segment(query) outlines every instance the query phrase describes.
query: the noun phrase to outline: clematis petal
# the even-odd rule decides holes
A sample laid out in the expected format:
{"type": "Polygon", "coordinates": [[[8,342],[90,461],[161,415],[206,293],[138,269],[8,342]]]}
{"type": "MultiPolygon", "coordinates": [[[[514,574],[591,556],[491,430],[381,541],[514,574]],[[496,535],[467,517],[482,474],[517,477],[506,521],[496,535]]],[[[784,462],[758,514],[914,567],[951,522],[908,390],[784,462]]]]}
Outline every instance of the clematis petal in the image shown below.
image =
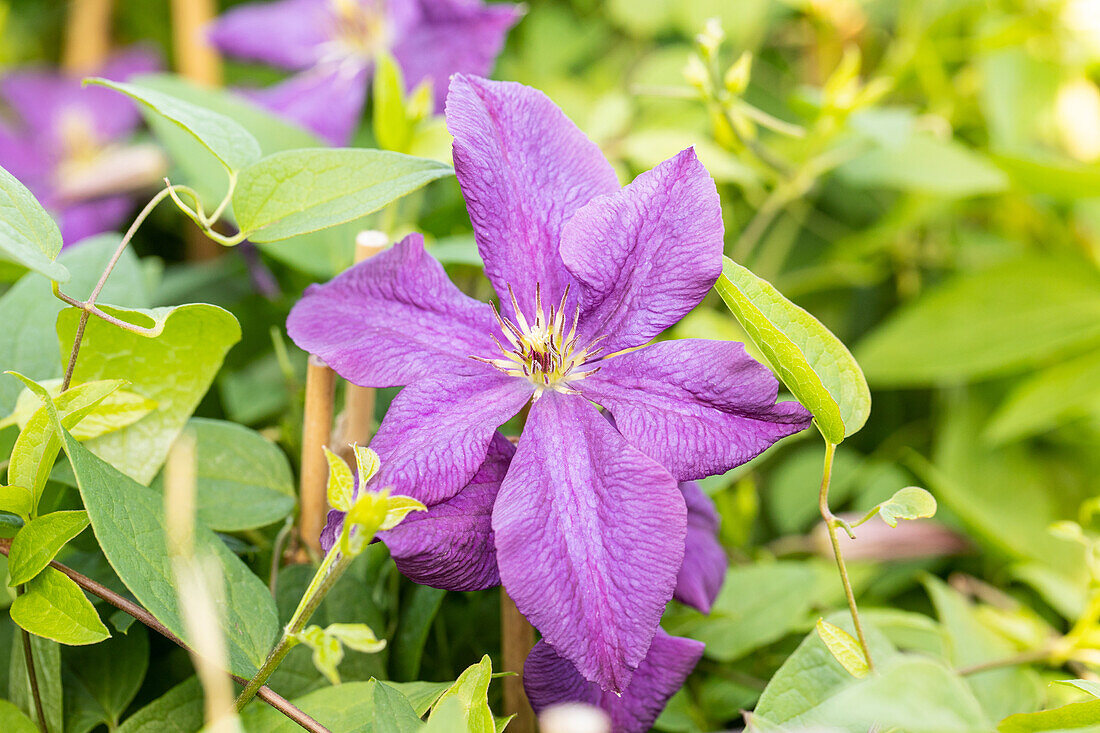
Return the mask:
{"type": "Polygon", "coordinates": [[[306,129],[313,132],[333,146],[347,146],[359,124],[365,102],[368,83],[368,69],[365,64],[323,64],[295,75],[277,84],[261,89],[240,90],[242,94],[261,106],[306,129]]]}
{"type": "Polygon", "coordinates": [[[106,232],[117,230],[123,223],[133,208],[133,200],[124,196],[115,196],[64,206],[53,213],[61,231],[64,246],[69,246],[89,237],[106,232]]]}
{"type": "Polygon", "coordinates": [[[499,584],[491,521],[492,507],[515,450],[511,443],[498,431],[491,440],[485,461],[466,487],[449,500],[431,507],[427,512],[413,512],[397,528],[379,534],[380,539],[386,544],[400,571],[415,582],[446,590],[461,591],[482,590],[499,584]]]}
{"type": "Polygon", "coordinates": [[[207,28],[207,37],[214,46],[227,55],[293,70],[308,68],[321,59],[324,52],[324,44],[329,41],[333,31],[333,21],[330,0],[277,0],[273,2],[257,2],[238,5],[220,16],[207,28]]]}
{"type": "Polygon", "coordinates": [[[336,509],[330,509],[327,514],[326,519],[326,523],[321,532],[319,540],[320,546],[322,551],[327,554],[331,548],[335,545],[341,534],[346,513],[336,509]]]}
{"type": "Polygon", "coordinates": [[[612,722],[612,733],[647,733],[671,696],[680,689],[703,654],[704,644],[694,640],[671,636],[658,628],[646,657],[634,674],[630,684],[620,696],[600,690],[598,686],[585,680],[571,663],[562,657],[544,640],[535,645],[524,663],[524,686],[532,706],[537,713],[553,705],[571,702],[581,702],[599,707],[609,714],[612,722]]]}
{"type": "Polygon", "coordinates": [[[371,445],[381,458],[381,468],[369,485],[376,488],[392,487],[394,493],[408,495],[430,506],[450,499],[468,484],[484,461],[496,429],[516,414],[532,396],[534,388],[528,381],[504,375],[485,365],[475,374],[459,375],[442,373],[430,379],[421,380],[405,388],[392,403],[371,445]]]}
{"type": "Polygon", "coordinates": [[[714,182],[690,148],[641,175],[618,193],[592,200],[567,222],[562,230],[561,258],[578,283],[581,333],[590,338],[605,336],[602,345],[607,353],[643,345],[697,306],[720,275],[724,233],[720,203],[714,182]]]}
{"type": "Polygon", "coordinates": [[[494,82],[471,76],[457,75],[452,78],[446,104],[447,125],[454,138],[453,153],[456,174],[465,199],[487,275],[504,302],[511,284],[522,308],[530,308],[534,304],[536,283],[540,284],[545,302],[557,303],[569,279],[558,253],[563,224],[580,208],[599,195],[615,192],[619,188],[614,171],[598,149],[542,92],[514,82],[494,82]]]}
{"type": "Polygon", "coordinates": [[[674,596],[678,600],[697,609],[704,614],[708,613],[722,586],[728,564],[728,558],[718,539],[719,518],[713,503],[695,482],[682,482],[680,486],[687,508],[687,527],[684,560],[678,576],[674,596]]]}
{"type": "Polygon", "coordinates": [[[454,73],[488,75],[510,29],[521,17],[522,11],[518,6],[502,4],[487,5],[461,0],[418,0],[421,7],[420,22],[407,28],[402,38],[394,44],[392,51],[400,66],[410,89],[426,79],[432,81],[438,110],[442,111],[450,78],[454,73]]]}
{"type": "Polygon", "coordinates": [[[678,480],[685,481],[720,474],[755,457],[779,439],[801,431],[810,424],[811,414],[796,402],[775,403],[779,384],[771,372],[746,354],[742,343],[688,339],[662,342],[605,360],[600,371],[577,384],[584,395],[612,412],[619,432],[631,443],[670,471],[678,480]]]}
{"type": "Polygon", "coordinates": [[[500,577],[510,597],[550,645],[576,665],[584,677],[615,693],[626,688],[632,673],[644,659],[667,601],[671,598],[684,550],[686,513],[683,497],[666,471],[625,442],[594,406],[577,396],[547,391],[532,405],[515,458],[503,482],[492,514],[500,577]]]}
{"type": "Polygon", "coordinates": [[[483,370],[482,365],[468,358],[473,355],[490,356],[499,351],[489,335],[497,328],[490,307],[466,296],[451,283],[442,266],[424,250],[422,235],[411,234],[392,248],[364,261],[325,284],[311,286],[292,309],[287,322],[288,334],[301,349],[319,356],[344,378],[358,385],[375,387],[400,386],[440,373],[465,373],[483,370]]]}

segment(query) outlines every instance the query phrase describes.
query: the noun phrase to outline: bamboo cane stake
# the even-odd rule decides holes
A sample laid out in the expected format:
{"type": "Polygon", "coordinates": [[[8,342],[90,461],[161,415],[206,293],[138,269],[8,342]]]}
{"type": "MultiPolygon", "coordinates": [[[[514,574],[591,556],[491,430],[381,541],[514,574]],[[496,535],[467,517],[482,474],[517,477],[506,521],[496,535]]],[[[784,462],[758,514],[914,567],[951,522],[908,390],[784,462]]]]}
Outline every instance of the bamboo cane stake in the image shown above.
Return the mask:
{"type": "Polygon", "coordinates": [[[503,687],[504,711],[506,715],[516,715],[507,728],[513,733],[536,733],[536,716],[526,697],[523,685],[523,667],[527,655],[535,643],[535,629],[519,611],[502,586],[500,593],[501,616],[502,656],[504,671],[516,674],[502,679],[503,687]]]}
{"type": "Polygon", "coordinates": [[[305,393],[305,407],[301,461],[300,512],[300,536],[303,543],[314,553],[320,554],[320,533],[324,526],[327,510],[326,488],[327,484],[327,462],[322,448],[330,443],[334,409],[335,373],[318,357],[311,355],[308,362],[305,393]]]}
{"type": "MultiPolygon", "coordinates": [[[[372,436],[375,405],[375,389],[368,387],[362,387],[348,382],[345,394],[345,407],[337,431],[339,436],[337,453],[350,465],[354,466],[354,459],[351,444],[368,445],[372,436]]],[[[385,233],[377,230],[367,230],[359,233],[356,239],[355,262],[359,263],[376,255],[388,247],[389,239],[385,233]]]]}
{"type": "Polygon", "coordinates": [[[113,0],[70,0],[66,23],[61,63],[63,68],[70,73],[80,75],[95,72],[103,65],[111,49],[111,22],[113,6],[113,0]]]}

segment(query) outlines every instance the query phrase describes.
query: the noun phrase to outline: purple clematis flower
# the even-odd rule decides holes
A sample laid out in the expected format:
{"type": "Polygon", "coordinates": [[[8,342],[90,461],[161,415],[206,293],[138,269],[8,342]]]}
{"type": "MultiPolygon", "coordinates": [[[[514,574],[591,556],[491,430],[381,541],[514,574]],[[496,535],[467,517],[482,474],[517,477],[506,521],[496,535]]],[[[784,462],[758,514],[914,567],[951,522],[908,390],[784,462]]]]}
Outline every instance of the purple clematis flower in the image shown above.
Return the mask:
{"type": "Polygon", "coordinates": [[[486,5],[480,0],[278,0],[237,6],[223,15],[211,26],[209,36],[213,44],[227,54],[302,73],[272,87],[248,92],[255,101],[319,134],[336,146],[347,143],[362,112],[369,75],[378,52],[391,52],[404,74],[409,90],[426,80],[433,84],[437,100],[443,100],[452,73],[488,74],[503,44],[505,35],[522,14],[518,6],[503,4],[486,5]]]}
{"type": "Polygon", "coordinates": [[[571,702],[583,702],[600,708],[610,715],[613,733],[644,733],[650,729],[671,696],[683,686],[684,682],[702,656],[704,645],[699,641],[671,636],[658,628],[646,656],[635,672],[629,686],[619,695],[605,691],[580,675],[570,662],[563,658],[545,641],[538,642],[527,657],[524,666],[524,686],[529,700],[536,713],[554,705],[571,702]]]}
{"type": "MultiPolygon", "coordinates": [[[[0,164],[28,187],[57,220],[66,245],[118,227],[131,210],[132,202],[127,192],[149,185],[163,175],[164,157],[154,147],[120,145],[141,123],[141,114],[129,99],[103,88],[81,88],[81,77],[44,69],[14,70],[0,78],[0,94],[13,115],[0,121],[0,164]]],[[[116,80],[159,69],[159,58],[145,50],[135,49],[116,55],[105,64],[98,74],[116,80]]]]}
{"type": "Polygon", "coordinates": [[[372,481],[436,506],[460,494],[484,463],[497,427],[531,403],[525,427],[493,504],[491,520],[499,577],[510,596],[553,649],[603,690],[622,693],[645,658],[681,568],[687,535],[687,507],[678,483],[724,472],[810,424],[810,414],[796,402],[776,403],[778,381],[737,343],[700,340],[647,343],[698,305],[720,274],[724,229],[715,185],[690,148],[620,189],[611,165],[546,96],[520,84],[455,76],[446,104],[455,164],[487,275],[501,297],[501,312],[467,297],[453,285],[416,235],[305,294],[288,318],[288,333],[301,348],[318,355],[348,381],[372,387],[407,385],[391,406],[371,446],[382,456],[382,468],[372,481]],[[595,405],[615,416],[612,426],[595,405]]]}

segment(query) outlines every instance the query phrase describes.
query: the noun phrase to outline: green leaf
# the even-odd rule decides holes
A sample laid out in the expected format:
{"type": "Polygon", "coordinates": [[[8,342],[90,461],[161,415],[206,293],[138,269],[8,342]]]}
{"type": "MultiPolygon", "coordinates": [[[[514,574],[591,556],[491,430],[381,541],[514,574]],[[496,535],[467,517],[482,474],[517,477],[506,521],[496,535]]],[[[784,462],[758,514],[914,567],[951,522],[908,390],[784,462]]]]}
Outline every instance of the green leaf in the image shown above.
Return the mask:
{"type": "MultiPolygon", "coordinates": [[[[61,377],[63,371],[61,352],[67,357],[71,349],[71,342],[59,352],[55,337],[55,325],[58,313],[67,306],[52,295],[50,281],[40,274],[28,273],[0,298],[0,351],[0,369],[17,371],[39,380],[61,377]]],[[[82,240],[79,246],[65,249],[57,260],[72,272],[72,278],[63,288],[67,294],[82,299],[88,296],[119,243],[120,235],[108,234],[82,240]]],[[[131,249],[126,248],[101,293],[101,301],[136,307],[144,307],[148,305],[143,271],[131,249]]],[[[14,409],[23,386],[14,380],[0,378],[0,415],[6,415],[14,409]]]]}
{"type": "Polygon", "coordinates": [[[69,272],[64,265],[56,261],[62,247],[62,237],[58,226],[29,190],[6,170],[0,167],[0,259],[11,261],[58,282],[69,281],[69,272]]]}
{"type": "Polygon", "coordinates": [[[818,635],[836,660],[855,678],[865,678],[870,670],[868,663],[857,640],[841,628],[827,622],[823,619],[819,619],[816,625],[818,635]]]}
{"type": "Polygon", "coordinates": [[[842,342],[810,314],[789,301],[770,284],[728,258],[723,258],[723,273],[715,287],[726,304],[796,398],[812,412],[819,428],[828,441],[838,444],[865,425],[871,407],[870,392],[859,365],[842,342]]]}
{"type": "MultiPolygon", "coordinates": [[[[159,334],[152,338],[130,332],[96,318],[90,319],[85,330],[81,355],[74,372],[74,382],[78,383],[107,378],[125,379],[129,382],[128,390],[157,403],[156,410],[130,426],[86,442],[88,449],[142,484],[149,484],[163,463],[170,446],[213,381],[229,348],[241,338],[240,326],[231,313],[216,306],[205,304],[190,304],[176,307],[146,310],[124,310],[104,305],[104,310],[131,323],[156,329],[159,334]]],[[[79,311],[68,308],[58,316],[57,332],[61,345],[71,344],[79,322],[79,311]]]]}
{"type": "MultiPolygon", "coordinates": [[[[1003,659],[1019,652],[1014,643],[1000,635],[979,617],[968,600],[939,579],[927,575],[923,581],[947,636],[951,665],[961,668],[1003,659]]],[[[990,670],[966,676],[966,682],[991,718],[999,719],[1011,713],[1036,709],[1042,696],[1038,676],[1024,665],[990,670]]]]}
{"type": "MultiPolygon", "coordinates": [[[[60,439],[45,409],[40,407],[27,422],[17,439],[11,453],[8,475],[9,481],[14,485],[28,488],[33,492],[32,513],[36,512],[41,494],[61,446],[60,439]]],[[[102,380],[76,385],[59,396],[55,404],[63,426],[70,429],[77,424],[123,382],[117,380],[102,380]]]]}
{"type": "Polygon", "coordinates": [[[913,520],[923,518],[929,518],[935,515],[937,507],[935,499],[928,491],[918,487],[907,487],[897,491],[890,499],[879,504],[875,509],[884,522],[891,527],[896,527],[898,520],[913,520]]]}
{"type": "MultiPolygon", "coordinates": [[[[257,140],[263,153],[269,154],[282,150],[321,146],[323,142],[314,135],[228,90],[198,85],[174,74],[159,73],[134,76],[131,81],[175,98],[217,113],[236,121],[257,140]]],[[[146,117],[152,131],[181,172],[183,182],[196,189],[210,212],[221,200],[227,191],[228,179],[226,169],[218,159],[188,132],[155,113],[147,113],[146,117]]],[[[109,297],[106,302],[118,302],[109,297]]]]}
{"type": "Polygon", "coordinates": [[[375,67],[372,85],[372,129],[380,147],[389,151],[407,152],[414,128],[406,111],[405,94],[406,87],[400,68],[389,53],[379,53],[375,59],[375,67]]]}
{"type": "MultiPolygon", "coordinates": [[[[899,655],[883,664],[878,672],[843,688],[819,702],[800,716],[782,722],[785,729],[816,729],[862,733],[871,730],[903,730],[907,733],[972,733],[989,729],[989,724],[978,703],[958,675],[933,660],[915,656],[899,655]]],[[[769,722],[778,722],[768,717],[769,722]]]]}
{"type": "Polygon", "coordinates": [[[252,241],[270,242],[312,232],[349,221],[370,213],[432,181],[452,174],[453,170],[445,164],[392,152],[367,149],[308,149],[279,152],[242,170],[233,197],[234,212],[241,231],[252,241]]]}
{"type": "MultiPolygon", "coordinates": [[[[349,682],[338,686],[323,688],[292,700],[294,705],[308,714],[334,733],[415,733],[423,727],[419,716],[402,694],[389,684],[372,679],[364,682],[349,682]]],[[[260,733],[298,733],[301,729],[298,725],[268,706],[252,705],[240,718],[245,731],[260,733]]]]}
{"type": "MultiPolygon", "coordinates": [[[[110,565],[135,598],[172,632],[183,639],[189,638],[180,609],[172,563],[168,552],[163,500],[159,493],[141,485],[98,457],[66,433],[64,445],[95,535],[110,565]]],[[[228,646],[230,670],[237,675],[251,677],[266,656],[277,635],[278,623],[273,601],[266,585],[205,526],[196,521],[194,540],[195,555],[218,559],[225,582],[225,605],[220,624],[228,646]]]]}
{"type": "Polygon", "coordinates": [[[344,512],[350,511],[354,501],[354,478],[350,469],[343,459],[325,447],[323,450],[328,463],[329,469],[327,484],[327,499],[329,506],[344,512]]]}
{"type": "Polygon", "coordinates": [[[0,485],[0,511],[9,512],[25,519],[29,518],[34,509],[35,496],[31,489],[18,486],[0,485]]]}
{"type": "Polygon", "coordinates": [[[1100,277],[1093,266],[1049,257],[1020,259],[987,270],[957,276],[892,315],[858,345],[855,351],[871,382],[881,387],[914,387],[946,382],[959,383],[1013,372],[1058,356],[1084,351],[1100,342],[1100,277]]]}
{"type": "Polygon", "coordinates": [[[204,716],[204,705],[202,687],[196,677],[190,677],[140,709],[128,718],[116,729],[115,733],[192,733],[202,727],[204,716]]]}
{"type": "Polygon", "coordinates": [[[378,639],[372,629],[364,623],[334,623],[326,626],[325,633],[337,639],[348,648],[365,653],[376,653],[385,647],[387,641],[378,639]]]}
{"type": "Polygon", "coordinates": [[[64,650],[63,661],[66,690],[67,732],[88,731],[104,723],[110,731],[117,728],[122,715],[137,694],[145,677],[149,662],[149,645],[147,631],[138,623],[133,629],[94,646],[76,647],[64,650]]]}
{"type": "Polygon", "coordinates": [[[837,175],[853,185],[866,188],[890,188],[950,197],[965,197],[999,192],[1008,188],[1008,177],[984,156],[953,140],[941,140],[929,134],[916,133],[900,145],[879,147],[841,166],[837,171],[837,175]]]}
{"type": "Polygon", "coordinates": [[[114,82],[100,78],[92,78],[84,82],[116,90],[141,103],[149,109],[183,129],[201,143],[222,162],[226,169],[232,172],[239,171],[260,158],[262,154],[259,142],[243,127],[231,118],[140,84],[114,82]]]}
{"type": "Polygon", "coordinates": [[[0,728],[7,733],[38,733],[38,728],[20,709],[10,702],[0,699],[0,728]]]}
{"type": "Polygon", "coordinates": [[[492,676],[491,662],[486,654],[479,663],[466,669],[451,687],[437,701],[428,720],[428,729],[433,730],[433,722],[439,730],[457,730],[472,733],[495,733],[495,725],[493,715],[487,699],[488,689],[492,676]]]}
{"type": "Polygon", "coordinates": [[[1013,389],[991,418],[984,435],[995,442],[1006,442],[1031,436],[1071,420],[1100,413],[1100,350],[1093,350],[1075,358],[1056,363],[1025,379],[1013,389]]]}
{"type": "MultiPolygon", "coordinates": [[[[157,403],[123,389],[117,389],[106,397],[71,430],[74,437],[83,441],[123,428],[139,420],[156,408],[157,403]]],[[[41,401],[28,389],[19,394],[13,413],[0,423],[2,425],[14,423],[22,429],[37,410],[41,408],[41,401]]],[[[61,379],[38,381],[55,399],[60,395],[61,379]]]]}
{"type": "MultiPolygon", "coordinates": [[[[57,643],[34,635],[29,635],[37,675],[37,679],[48,731],[52,733],[63,733],[64,708],[60,648],[57,643]]],[[[9,683],[9,699],[33,720],[38,721],[28,680],[21,632],[16,628],[14,642],[11,649],[11,661],[9,683]]]]}
{"type": "Polygon", "coordinates": [[[1100,724],[1100,699],[1086,702],[1069,704],[1055,709],[1038,712],[1013,714],[1001,721],[997,728],[998,733],[1037,733],[1041,731],[1067,731],[1077,729],[1086,729],[1094,732],[1100,724]]]}
{"type": "Polygon", "coordinates": [[[338,639],[325,633],[319,626],[311,625],[296,634],[295,638],[301,643],[309,647],[313,651],[312,660],[314,665],[329,681],[333,685],[339,685],[341,681],[338,672],[338,667],[344,656],[344,652],[338,639]]]}
{"type": "MultiPolygon", "coordinates": [[[[196,509],[199,520],[215,531],[233,532],[262,527],[285,518],[295,508],[296,496],[293,474],[287,457],[279,447],[254,430],[225,421],[193,417],[183,430],[195,437],[196,465],[196,509]]],[[[151,487],[163,491],[163,474],[159,474],[151,487]]]]}
{"type": "Polygon", "coordinates": [[[731,567],[708,616],[688,611],[680,625],[669,627],[670,633],[689,636],[706,643],[705,656],[723,662],[734,661],[754,650],[781,638],[804,623],[814,598],[810,591],[815,585],[817,574],[810,565],[793,560],[731,567]]]}
{"type": "Polygon", "coordinates": [[[30,633],[67,645],[94,644],[109,638],[110,634],[100,619],[94,607],[76,583],[56,569],[48,567],[27,584],[26,591],[13,602],[10,611],[12,620],[30,633]]]}
{"type": "Polygon", "coordinates": [[[1069,686],[1079,689],[1096,698],[1100,698],[1100,682],[1092,680],[1078,679],[1073,679],[1069,680],[1058,680],[1057,684],[1069,686]]]}
{"type": "Polygon", "coordinates": [[[423,716],[453,684],[453,682],[428,682],[424,681],[396,682],[387,680],[382,683],[394,688],[407,698],[419,716],[423,716]]]}
{"type": "Polygon", "coordinates": [[[391,670],[393,678],[399,680],[414,680],[418,675],[424,648],[432,622],[439,610],[446,592],[442,590],[420,585],[414,585],[406,602],[402,604],[398,624],[391,643],[391,670]]]}
{"type": "MultiPolygon", "coordinates": [[[[836,660],[817,633],[809,633],[773,676],[762,693],[755,709],[755,714],[777,725],[789,725],[798,730],[798,721],[809,719],[816,707],[846,688],[859,682],[836,660]]],[[[865,623],[865,632],[872,656],[877,666],[883,666],[898,654],[895,648],[874,626],[865,623]]],[[[846,610],[832,615],[828,620],[851,634],[854,630],[850,616],[846,610]]]]}
{"type": "Polygon", "coordinates": [[[78,535],[89,523],[86,511],[60,511],[31,519],[19,532],[13,540],[9,552],[9,560],[10,586],[20,585],[29,581],[47,567],[64,545],[78,535]]]}

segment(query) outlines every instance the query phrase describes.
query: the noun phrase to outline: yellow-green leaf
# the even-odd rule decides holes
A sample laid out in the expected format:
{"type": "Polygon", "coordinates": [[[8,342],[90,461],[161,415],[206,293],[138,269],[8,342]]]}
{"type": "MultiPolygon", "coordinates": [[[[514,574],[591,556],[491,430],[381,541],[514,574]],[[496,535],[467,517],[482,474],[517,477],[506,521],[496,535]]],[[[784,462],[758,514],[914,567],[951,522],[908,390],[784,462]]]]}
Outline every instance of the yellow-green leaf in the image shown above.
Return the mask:
{"type": "Polygon", "coordinates": [[[865,656],[857,641],[852,636],[842,629],[822,619],[818,620],[816,627],[817,633],[832,655],[853,677],[864,678],[869,672],[869,666],[865,656]]]}
{"type": "Polygon", "coordinates": [[[910,520],[933,517],[938,507],[935,498],[927,490],[917,487],[906,487],[898,491],[888,500],[879,504],[877,508],[880,517],[891,527],[896,527],[899,519],[910,520]]]}
{"type": "Polygon", "coordinates": [[[871,410],[870,392],[861,368],[841,341],[808,312],[789,301],[770,284],[728,258],[724,258],[723,273],[714,287],[789,390],[813,414],[820,431],[829,442],[837,444],[862,428],[871,410]]]}
{"type": "Polygon", "coordinates": [[[327,487],[327,499],[330,506],[344,512],[351,511],[354,499],[354,480],[350,469],[343,459],[325,447],[323,450],[329,466],[329,473],[327,487]]]}
{"type": "Polygon", "coordinates": [[[88,526],[89,520],[85,510],[55,512],[32,519],[21,528],[11,543],[8,560],[10,578],[9,585],[13,587],[28,582],[47,567],[64,545],[74,538],[88,526]]]}
{"type": "Polygon", "coordinates": [[[11,620],[30,633],[68,645],[83,645],[97,643],[111,637],[91,603],[74,581],[52,567],[48,567],[27,584],[25,593],[17,597],[10,609],[11,620]]]}

